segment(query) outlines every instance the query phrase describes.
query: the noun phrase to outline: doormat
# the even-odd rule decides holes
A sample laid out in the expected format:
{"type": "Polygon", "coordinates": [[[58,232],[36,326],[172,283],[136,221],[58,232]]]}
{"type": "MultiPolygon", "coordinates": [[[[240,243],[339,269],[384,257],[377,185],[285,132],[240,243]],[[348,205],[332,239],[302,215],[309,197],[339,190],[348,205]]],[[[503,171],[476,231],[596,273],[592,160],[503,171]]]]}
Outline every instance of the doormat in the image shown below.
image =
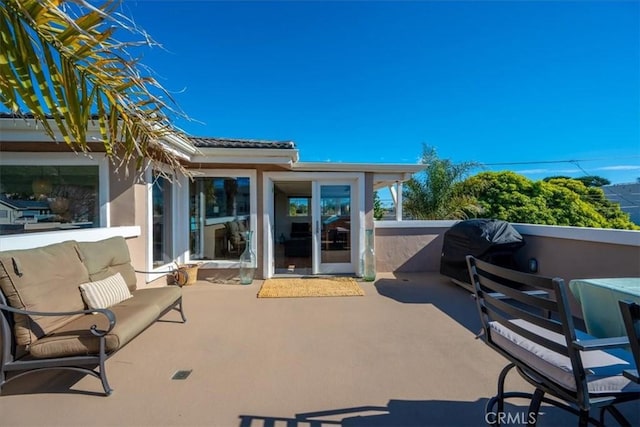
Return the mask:
{"type": "Polygon", "coordinates": [[[364,296],[364,291],[353,278],[341,277],[324,278],[308,277],[302,277],[300,278],[278,278],[265,280],[258,294],[258,298],[275,298],[308,297],[343,296],[364,296]]]}

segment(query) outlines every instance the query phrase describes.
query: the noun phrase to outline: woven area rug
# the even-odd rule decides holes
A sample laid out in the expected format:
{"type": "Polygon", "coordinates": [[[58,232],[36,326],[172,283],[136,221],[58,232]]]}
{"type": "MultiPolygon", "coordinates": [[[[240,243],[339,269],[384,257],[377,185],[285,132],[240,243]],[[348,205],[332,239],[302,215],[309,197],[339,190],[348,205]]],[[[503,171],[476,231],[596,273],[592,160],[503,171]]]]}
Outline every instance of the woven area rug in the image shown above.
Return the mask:
{"type": "Polygon", "coordinates": [[[330,278],[300,277],[302,278],[278,278],[265,280],[258,294],[258,298],[276,298],[299,297],[349,296],[364,296],[364,291],[353,278],[340,277],[330,278]]]}

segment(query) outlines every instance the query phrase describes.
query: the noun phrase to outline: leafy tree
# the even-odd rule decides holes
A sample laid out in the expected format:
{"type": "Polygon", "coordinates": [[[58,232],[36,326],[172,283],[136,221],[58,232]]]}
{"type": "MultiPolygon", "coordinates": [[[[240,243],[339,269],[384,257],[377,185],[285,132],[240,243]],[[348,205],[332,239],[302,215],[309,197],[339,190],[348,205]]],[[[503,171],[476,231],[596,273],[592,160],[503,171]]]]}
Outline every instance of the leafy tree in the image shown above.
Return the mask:
{"type": "Polygon", "coordinates": [[[472,169],[480,165],[473,162],[454,163],[448,159],[440,159],[437,155],[435,148],[423,144],[423,151],[421,163],[425,165],[425,170],[415,175],[403,185],[403,210],[407,216],[416,219],[464,219],[477,213],[478,208],[473,199],[467,195],[456,190],[456,183],[460,182],[468,173],[472,169]]]}
{"type": "Polygon", "coordinates": [[[383,218],[385,213],[380,197],[377,191],[375,191],[374,194],[374,202],[373,215],[375,220],[379,220],[383,218]]]}
{"type": "Polygon", "coordinates": [[[511,222],[539,224],[626,229],[639,229],[629,219],[628,214],[621,211],[618,205],[607,201],[601,189],[593,187],[587,187],[581,182],[573,179],[557,178],[546,181],[533,181],[513,172],[506,171],[502,172],[484,172],[469,178],[459,185],[459,190],[476,198],[482,209],[481,214],[485,217],[500,219],[511,222]]]}
{"type": "Polygon", "coordinates": [[[306,216],[309,214],[308,209],[308,198],[289,198],[289,216],[306,216]]]}
{"type": "MultiPolygon", "coordinates": [[[[552,180],[551,183],[555,185],[567,188],[579,195],[581,199],[592,206],[606,221],[609,228],[628,229],[628,225],[632,224],[628,214],[620,209],[620,205],[607,199],[603,190],[599,186],[587,185],[588,184],[577,185],[575,181],[582,182],[582,180],[552,180]]],[[[587,181],[591,183],[595,181],[587,181]]],[[[606,179],[603,180],[608,182],[606,179]]]]}
{"type": "Polygon", "coordinates": [[[172,117],[187,117],[177,109],[170,94],[151,77],[142,75],[142,66],[127,51],[138,45],[152,46],[153,41],[132,22],[117,12],[121,0],[104,0],[98,3],[86,0],[63,1],[59,0],[0,0],[0,104],[19,117],[30,113],[54,140],[54,129],[47,119],[52,118],[67,145],[75,151],[88,151],[87,130],[90,119],[98,123],[105,151],[113,159],[124,163],[134,159],[140,169],[147,159],[164,163],[185,173],[177,157],[158,143],[162,138],[182,135],[172,124],[172,117]],[[132,38],[141,39],[128,42],[122,40],[132,38]]]}

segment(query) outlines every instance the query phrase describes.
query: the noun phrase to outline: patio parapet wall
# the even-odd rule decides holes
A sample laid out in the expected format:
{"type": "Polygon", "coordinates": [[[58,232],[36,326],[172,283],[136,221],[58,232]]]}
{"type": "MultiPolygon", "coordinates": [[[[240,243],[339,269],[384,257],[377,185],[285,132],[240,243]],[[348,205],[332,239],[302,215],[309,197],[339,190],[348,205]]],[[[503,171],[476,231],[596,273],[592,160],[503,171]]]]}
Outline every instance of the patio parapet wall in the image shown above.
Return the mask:
{"type": "MultiPolygon", "coordinates": [[[[525,266],[530,258],[536,258],[539,266],[538,274],[561,277],[566,280],[588,277],[640,277],[640,231],[635,231],[524,224],[512,224],[523,236],[527,244],[516,253],[516,260],[520,266],[525,266]]],[[[375,231],[376,269],[381,272],[439,272],[440,260],[444,233],[457,221],[375,221],[375,231]]]]}

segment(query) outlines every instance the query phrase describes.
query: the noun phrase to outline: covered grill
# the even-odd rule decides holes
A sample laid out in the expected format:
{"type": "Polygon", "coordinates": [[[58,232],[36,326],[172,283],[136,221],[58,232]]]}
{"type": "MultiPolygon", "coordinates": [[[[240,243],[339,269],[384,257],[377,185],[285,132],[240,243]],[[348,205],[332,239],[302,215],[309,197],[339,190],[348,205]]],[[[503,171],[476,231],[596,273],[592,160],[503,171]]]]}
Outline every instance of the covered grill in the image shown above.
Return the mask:
{"type": "Polygon", "coordinates": [[[516,269],[514,253],[526,244],[521,235],[508,222],[494,219],[472,219],[459,222],[445,232],[440,267],[440,273],[453,279],[458,283],[470,289],[470,281],[465,256],[470,255],[493,264],[516,269]]]}

